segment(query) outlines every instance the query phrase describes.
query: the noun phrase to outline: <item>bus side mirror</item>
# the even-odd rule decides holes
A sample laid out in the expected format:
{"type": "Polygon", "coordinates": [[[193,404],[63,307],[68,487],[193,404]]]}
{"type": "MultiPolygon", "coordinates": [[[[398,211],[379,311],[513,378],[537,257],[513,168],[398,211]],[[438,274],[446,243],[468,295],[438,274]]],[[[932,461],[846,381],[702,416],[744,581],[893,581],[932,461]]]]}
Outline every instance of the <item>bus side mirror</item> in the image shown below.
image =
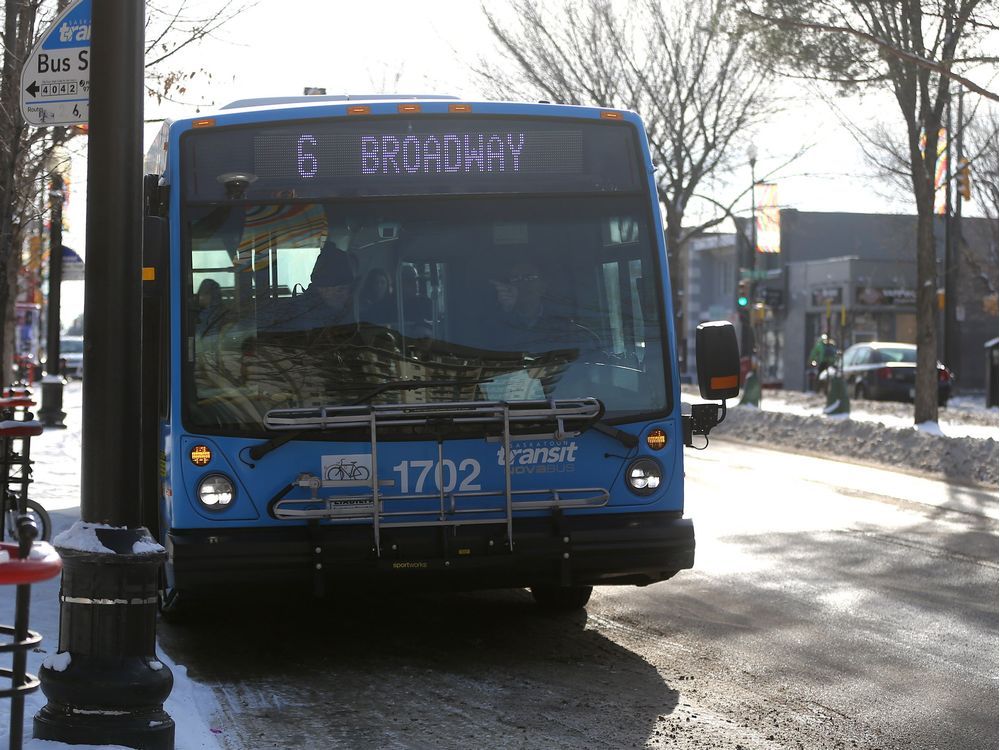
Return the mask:
{"type": "Polygon", "coordinates": [[[707,400],[723,400],[738,396],[740,381],[739,348],[734,327],[729,321],[713,321],[700,324],[696,330],[696,352],[698,381],[701,397],[707,400]]]}

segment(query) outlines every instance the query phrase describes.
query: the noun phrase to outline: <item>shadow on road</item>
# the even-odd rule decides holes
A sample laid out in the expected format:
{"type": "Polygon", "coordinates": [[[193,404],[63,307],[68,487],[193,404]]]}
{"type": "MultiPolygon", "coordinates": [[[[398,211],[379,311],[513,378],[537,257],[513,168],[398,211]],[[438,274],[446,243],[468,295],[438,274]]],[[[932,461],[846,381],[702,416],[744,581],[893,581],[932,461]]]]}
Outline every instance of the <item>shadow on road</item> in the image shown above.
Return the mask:
{"type": "Polygon", "coordinates": [[[893,529],[867,522],[848,529],[726,537],[726,549],[740,551],[737,557],[758,562],[751,576],[737,569],[718,576],[678,576],[666,625],[677,630],[697,630],[704,641],[713,644],[719,663],[743,667],[762,684],[806,683],[811,701],[837,720],[851,717],[908,747],[926,749],[969,747],[996,748],[997,694],[996,676],[997,606],[996,523],[976,516],[963,523],[941,524],[939,510],[930,508],[925,521],[893,529]]]}
{"type": "Polygon", "coordinates": [[[182,626],[160,622],[158,639],[168,655],[219,696],[222,734],[229,747],[467,748],[472,747],[616,748],[645,746],[660,717],[675,710],[679,696],[647,661],[587,627],[587,615],[553,616],[541,614],[525,590],[469,594],[433,594],[380,599],[374,596],[342,595],[321,600],[281,598],[218,602],[198,608],[191,622],[182,626]]]}

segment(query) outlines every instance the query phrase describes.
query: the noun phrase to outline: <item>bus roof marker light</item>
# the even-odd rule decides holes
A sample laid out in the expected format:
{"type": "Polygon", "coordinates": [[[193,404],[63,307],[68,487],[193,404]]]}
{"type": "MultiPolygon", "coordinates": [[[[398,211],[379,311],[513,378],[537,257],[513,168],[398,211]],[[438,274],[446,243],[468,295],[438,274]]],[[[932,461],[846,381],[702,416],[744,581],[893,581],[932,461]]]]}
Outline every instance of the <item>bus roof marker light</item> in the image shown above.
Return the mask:
{"type": "Polygon", "coordinates": [[[413,103],[402,103],[397,106],[397,111],[400,113],[419,113],[421,110],[421,105],[413,103]]]}
{"type": "Polygon", "coordinates": [[[192,127],[196,128],[211,127],[216,124],[216,120],[213,118],[206,118],[192,121],[192,127]]]}
{"type": "Polygon", "coordinates": [[[200,444],[192,447],[189,454],[189,457],[193,464],[200,467],[206,466],[212,459],[212,450],[206,445],[200,444]]]}
{"type": "Polygon", "coordinates": [[[448,104],[448,111],[451,113],[467,113],[472,112],[472,106],[469,104],[448,104]]]}
{"type": "Polygon", "coordinates": [[[371,110],[370,106],[364,105],[353,105],[347,107],[347,115],[363,115],[370,114],[371,110]]]}
{"type": "Polygon", "coordinates": [[[600,116],[604,119],[617,120],[623,119],[623,116],[621,112],[611,111],[602,111],[600,116]]]}

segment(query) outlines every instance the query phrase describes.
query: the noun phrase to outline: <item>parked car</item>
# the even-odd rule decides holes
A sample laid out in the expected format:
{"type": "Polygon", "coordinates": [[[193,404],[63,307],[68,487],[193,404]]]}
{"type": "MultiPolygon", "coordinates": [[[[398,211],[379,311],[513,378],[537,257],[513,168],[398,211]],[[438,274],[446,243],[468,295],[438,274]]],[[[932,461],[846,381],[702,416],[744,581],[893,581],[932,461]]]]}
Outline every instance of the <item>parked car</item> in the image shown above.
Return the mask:
{"type": "MultiPolygon", "coordinates": [[[[857,399],[901,401],[912,401],[915,394],[916,358],[917,350],[916,345],[896,342],[867,342],[854,345],[845,350],[843,356],[843,377],[851,395],[857,399]]],[[[953,373],[941,363],[937,361],[938,403],[944,407],[950,397],[954,378],[953,373]]],[[[822,373],[819,378],[826,379],[830,373],[822,373]]]]}
{"type": "Polygon", "coordinates": [[[83,336],[63,336],[60,340],[60,371],[63,376],[67,378],[75,378],[82,379],[83,375],[83,336]]]}

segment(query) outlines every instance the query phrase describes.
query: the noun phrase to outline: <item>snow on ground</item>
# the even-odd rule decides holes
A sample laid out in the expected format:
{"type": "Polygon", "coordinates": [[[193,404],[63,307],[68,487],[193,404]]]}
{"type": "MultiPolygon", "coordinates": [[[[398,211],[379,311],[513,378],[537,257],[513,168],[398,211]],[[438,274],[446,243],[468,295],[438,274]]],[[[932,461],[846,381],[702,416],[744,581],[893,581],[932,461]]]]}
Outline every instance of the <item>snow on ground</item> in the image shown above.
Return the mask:
{"type": "MultiPolygon", "coordinates": [[[[67,531],[79,519],[81,406],[82,384],[75,380],[64,389],[64,409],[67,413],[65,430],[49,429],[31,442],[31,456],[35,462],[30,496],[43,504],[52,516],[55,535],[67,531]]],[[[175,663],[159,648],[156,655],[173,672],[174,686],[165,708],[176,723],[176,750],[220,750],[221,746],[216,737],[220,730],[210,724],[216,702],[211,690],[188,679],[186,667],[175,663]]],[[[29,652],[28,671],[37,674],[44,658],[56,656],[58,644],[59,604],[58,599],[59,577],[31,587],[30,629],[40,632],[44,640],[33,652],[29,652]]],[[[45,696],[39,691],[27,697],[25,709],[25,750],[90,750],[92,745],[74,745],[30,739],[34,714],[45,704],[45,696]]],[[[14,586],[0,586],[0,623],[14,623],[14,586]]],[[[8,747],[9,703],[0,700],[0,748],[8,747]]],[[[3,666],[9,666],[10,656],[2,660],[3,666]]],[[[101,746],[104,750],[115,746],[101,746]]]]}
{"type": "MultiPolygon", "coordinates": [[[[974,399],[955,398],[941,414],[940,435],[914,428],[909,404],[853,403],[850,419],[834,419],[822,415],[823,398],[812,394],[765,391],[760,409],[733,405],[725,422],[713,433],[713,437],[749,441],[789,450],[828,454],[978,483],[997,485],[998,411],[978,405],[974,399]]],[[[40,501],[52,514],[55,534],[68,530],[79,518],[79,486],[82,383],[72,382],[63,390],[67,430],[49,430],[32,441],[32,457],[35,461],[31,497],[40,501]]],[[[221,750],[217,737],[221,730],[211,724],[217,702],[209,689],[188,679],[186,667],[174,663],[160,649],[157,656],[171,669],[176,683],[165,707],[176,724],[176,750],[221,750]]],[[[59,612],[58,598],[59,578],[32,586],[31,628],[40,632],[45,640],[29,656],[28,670],[36,675],[43,660],[57,653],[59,612]]],[[[13,623],[14,586],[0,587],[0,622],[13,623]]],[[[26,750],[87,750],[88,746],[28,740],[26,750]]],[[[46,703],[40,690],[26,700],[26,737],[30,737],[32,716],[46,703]]],[[[0,747],[6,747],[10,708],[0,702],[0,747]]],[[[685,387],[684,402],[699,402],[696,389],[685,387]]]]}

